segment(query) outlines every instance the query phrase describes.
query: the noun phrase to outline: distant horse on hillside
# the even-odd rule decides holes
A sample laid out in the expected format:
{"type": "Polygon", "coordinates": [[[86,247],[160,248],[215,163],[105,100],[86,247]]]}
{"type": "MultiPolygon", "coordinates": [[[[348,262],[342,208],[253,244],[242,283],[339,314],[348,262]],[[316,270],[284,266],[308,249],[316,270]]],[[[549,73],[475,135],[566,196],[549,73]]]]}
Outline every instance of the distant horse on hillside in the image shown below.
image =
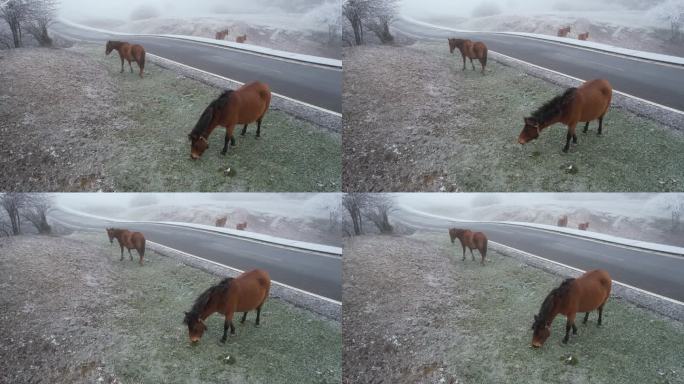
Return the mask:
{"type": "Polygon", "coordinates": [[[466,257],[465,252],[466,247],[470,248],[471,257],[473,261],[475,260],[473,252],[473,249],[477,249],[481,255],[481,264],[484,265],[485,257],[486,257],[488,240],[485,234],[481,232],[474,232],[466,229],[450,228],[449,233],[452,244],[457,237],[462,245],[463,253],[463,261],[466,257]]]}
{"type": "Polygon", "coordinates": [[[230,328],[231,335],[235,335],[235,328],[232,321],[235,312],[243,312],[241,323],[245,322],[248,311],[257,310],[255,325],[260,326],[260,314],[262,307],[269,295],[271,282],[268,272],[258,269],[243,273],[235,278],[227,278],[204,291],[195,301],[190,312],[185,312],[184,323],[188,326],[189,336],[192,343],[198,342],[207,328],[204,320],[214,313],[218,312],[224,316],[224,330],[221,342],[226,342],[228,329],[230,328]]]}
{"type": "Polygon", "coordinates": [[[569,26],[565,27],[558,30],[558,37],[567,37],[567,36],[571,31],[571,27],[569,26]]]}
{"type": "Polygon", "coordinates": [[[578,39],[584,41],[588,40],[589,36],[589,32],[586,32],[578,35],[578,39]]]}
{"type": "Polygon", "coordinates": [[[589,222],[584,222],[586,223],[581,223],[578,225],[578,229],[581,230],[587,230],[589,226],[589,222]]]}
{"type": "Polygon", "coordinates": [[[243,34],[242,36],[237,36],[235,40],[238,43],[244,43],[247,39],[247,34],[243,34]]]}
{"type": "Polygon", "coordinates": [[[557,223],[557,226],[560,227],[567,227],[568,222],[568,218],[567,215],[564,215],[560,217],[557,223]]]}
{"type": "Polygon", "coordinates": [[[215,37],[215,39],[220,40],[224,40],[226,36],[230,33],[229,29],[224,29],[224,30],[216,32],[215,37]]]}
{"type": "Polygon", "coordinates": [[[227,216],[222,216],[224,217],[218,218],[216,219],[215,224],[216,227],[224,227],[227,221],[227,216]]]}
{"type": "Polygon", "coordinates": [[[539,348],[543,345],[550,335],[551,324],[558,314],[566,315],[566,333],[562,343],[568,343],[570,329],[574,330],[572,334],[577,335],[577,328],[575,324],[576,312],[585,312],[584,325],[588,320],[590,310],[598,309],[598,325],[601,326],[603,308],[610,295],[612,281],[608,273],[603,270],[594,270],[584,273],[581,277],[567,279],[557,288],[553,289],[544,300],[538,314],[534,316],[532,328],[534,332],[531,345],[535,348],[539,348]]]}
{"type": "Polygon", "coordinates": [[[191,143],[191,159],[195,160],[200,158],[209,145],[208,138],[215,128],[220,125],[226,128],[224,146],[221,152],[225,156],[230,140],[231,146],[235,146],[234,129],[236,124],[244,124],[241,135],[245,135],[248,124],[257,121],[256,137],[260,137],[261,122],[269,107],[271,99],[271,93],[268,85],[260,82],[253,82],[244,85],[238,89],[225,91],[205,109],[188,137],[191,143]]]}
{"type": "Polygon", "coordinates": [[[110,228],[106,228],[110,243],[113,243],[113,239],[116,238],[121,248],[121,255],[120,262],[123,258],[124,247],[127,248],[131,261],[132,259],[131,249],[136,249],[139,255],[139,263],[142,267],[144,257],[146,240],[143,234],[139,232],[132,232],[126,229],[110,228]]]}
{"type": "Polygon", "coordinates": [[[247,227],[247,222],[242,222],[244,223],[239,223],[236,225],[236,229],[239,230],[245,230],[247,227]]]}
{"type": "Polygon", "coordinates": [[[484,74],[487,62],[488,50],[485,44],[481,42],[472,42],[471,40],[450,38],[448,39],[450,51],[452,54],[457,47],[462,55],[463,63],[463,70],[466,70],[466,58],[470,59],[473,70],[476,70],[472,59],[478,59],[482,67],[481,73],[484,74]]]}
{"type": "Polygon", "coordinates": [[[588,131],[589,122],[595,119],[599,120],[598,136],[602,133],[603,119],[609,108],[612,98],[612,88],[608,80],[589,80],[577,88],[569,88],[561,95],[556,97],[545,104],[536,111],[531,116],[524,119],[525,125],[518,138],[519,144],[524,144],[539,137],[541,131],[547,127],[559,122],[567,125],[566,144],[562,152],[568,152],[571,138],[576,145],[577,139],[575,129],[578,122],[586,122],[583,133],[588,131]]]}
{"type": "Polygon", "coordinates": [[[145,49],[140,45],[136,44],[132,45],[126,42],[114,41],[108,41],[106,45],[106,55],[110,54],[112,50],[117,50],[121,60],[121,74],[124,70],[124,60],[128,61],[131,73],[133,73],[131,61],[135,61],[138,65],[140,70],[139,74],[140,78],[143,78],[143,72],[145,64],[145,49]]]}

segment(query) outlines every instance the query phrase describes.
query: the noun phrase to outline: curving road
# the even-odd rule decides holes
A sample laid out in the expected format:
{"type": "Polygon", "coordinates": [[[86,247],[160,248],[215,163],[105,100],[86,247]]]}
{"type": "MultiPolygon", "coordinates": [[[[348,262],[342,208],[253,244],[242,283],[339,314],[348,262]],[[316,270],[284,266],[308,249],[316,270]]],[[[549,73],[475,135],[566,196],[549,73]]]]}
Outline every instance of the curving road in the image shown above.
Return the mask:
{"type": "Polygon", "coordinates": [[[484,232],[490,240],[551,260],[584,270],[600,268],[607,270],[615,280],[673,299],[684,302],[684,257],[643,250],[561,234],[543,230],[507,224],[499,224],[464,222],[436,218],[402,210],[398,210],[395,215],[395,219],[413,227],[425,230],[443,232],[446,239],[449,227],[460,227],[484,232]]]}
{"type": "Polygon", "coordinates": [[[459,33],[414,23],[405,19],[398,19],[394,25],[394,29],[420,40],[444,40],[444,48],[448,50],[447,37],[460,37],[483,42],[493,51],[574,77],[586,80],[600,78],[608,79],[616,90],[684,112],[684,66],[672,65],[622,56],[533,38],[485,32],[469,33],[459,33]]]}
{"type": "Polygon", "coordinates": [[[151,241],[231,267],[243,270],[262,268],[268,271],[273,280],[341,302],[342,291],[341,284],[341,257],[294,249],[245,239],[221,233],[162,224],[132,223],[118,223],[74,214],[56,209],[49,211],[48,220],[78,230],[101,231],[103,238],[107,236],[104,229],[108,226],[124,226],[128,229],[143,232],[147,240],[151,241]]]}
{"type": "Polygon", "coordinates": [[[338,69],[285,60],[224,47],[172,38],[141,36],[118,35],[94,31],[57,22],[51,26],[51,31],[67,38],[102,43],[104,52],[104,41],[115,39],[142,44],[149,53],[215,74],[245,83],[258,80],[269,84],[273,92],[325,109],[340,113],[342,108],[341,94],[342,86],[342,71],[338,69]]]}

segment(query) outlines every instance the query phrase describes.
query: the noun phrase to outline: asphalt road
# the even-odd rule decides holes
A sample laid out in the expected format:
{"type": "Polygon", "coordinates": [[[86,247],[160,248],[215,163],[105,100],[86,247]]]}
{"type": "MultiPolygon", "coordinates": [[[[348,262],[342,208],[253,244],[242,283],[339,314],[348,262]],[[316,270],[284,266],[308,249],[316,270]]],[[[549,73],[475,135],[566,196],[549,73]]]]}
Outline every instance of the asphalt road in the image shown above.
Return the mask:
{"type": "Polygon", "coordinates": [[[253,241],[213,232],[160,224],[125,223],[116,223],[53,209],[49,213],[48,219],[75,229],[101,231],[103,238],[106,238],[105,227],[110,226],[124,227],[128,229],[142,232],[148,240],[231,267],[243,270],[261,268],[268,271],[273,280],[310,292],[339,301],[342,295],[341,268],[342,258],[253,241]]]}
{"type": "MultiPolygon", "coordinates": [[[[413,23],[401,18],[393,24],[395,29],[417,39],[434,40],[444,40],[444,50],[448,49],[447,37],[465,38],[484,42],[490,50],[571,76],[586,80],[601,78],[609,80],[614,89],[635,96],[684,112],[684,67],[631,58],[532,38],[483,32],[473,33],[456,33],[413,23]]],[[[456,52],[456,58],[460,61],[460,54],[456,52]]]]}
{"type": "Polygon", "coordinates": [[[601,268],[607,270],[613,279],[660,295],[684,302],[684,257],[669,255],[580,238],[537,229],[505,224],[475,223],[445,220],[400,210],[395,213],[395,218],[411,226],[425,230],[441,231],[448,239],[448,228],[453,227],[465,228],[484,232],[490,240],[551,260],[584,270],[601,268]]]}
{"type": "MultiPolygon", "coordinates": [[[[122,40],[143,45],[146,52],[212,73],[245,83],[258,80],[267,83],[273,92],[329,110],[340,113],[342,109],[341,93],[342,87],[342,71],[338,69],[284,60],[223,47],[171,38],[121,35],[113,35],[80,28],[58,22],[51,26],[51,30],[66,38],[102,43],[102,49],[104,55],[104,43],[108,40],[122,40]]],[[[112,60],[118,62],[118,57],[115,52],[112,60]]]]}

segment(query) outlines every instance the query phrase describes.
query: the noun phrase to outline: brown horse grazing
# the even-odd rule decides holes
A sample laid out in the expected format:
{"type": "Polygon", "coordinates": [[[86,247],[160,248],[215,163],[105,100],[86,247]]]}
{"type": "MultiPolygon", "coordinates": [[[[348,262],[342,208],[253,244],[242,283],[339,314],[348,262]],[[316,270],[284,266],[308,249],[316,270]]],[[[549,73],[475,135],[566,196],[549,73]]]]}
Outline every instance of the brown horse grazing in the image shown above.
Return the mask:
{"type": "Polygon", "coordinates": [[[121,61],[121,73],[123,73],[124,64],[124,60],[128,61],[131,73],[133,73],[131,62],[133,59],[138,65],[140,70],[139,75],[143,79],[143,72],[145,64],[145,49],[140,45],[136,44],[132,45],[126,42],[114,41],[108,41],[106,45],[106,55],[109,55],[113,49],[118,51],[121,61]]]}
{"type": "Polygon", "coordinates": [[[610,294],[612,281],[608,273],[603,270],[592,270],[575,279],[566,279],[559,287],[552,290],[543,301],[538,315],[534,315],[532,347],[540,348],[550,335],[551,324],[558,314],[566,315],[566,333],[562,343],[567,343],[569,339],[569,332],[572,327],[573,335],[577,335],[577,328],[575,324],[575,317],[577,312],[586,312],[583,323],[587,323],[590,311],[598,308],[598,325],[601,326],[603,308],[610,294]]]}
{"type": "Polygon", "coordinates": [[[220,40],[224,40],[227,35],[229,34],[229,30],[228,29],[224,29],[224,30],[216,32],[215,37],[215,39],[220,40]]]}
{"type": "Polygon", "coordinates": [[[215,224],[216,227],[224,227],[227,221],[227,216],[222,216],[224,217],[218,218],[216,219],[215,224]]]}
{"type": "Polygon", "coordinates": [[[537,138],[543,129],[556,123],[562,123],[568,126],[565,146],[562,152],[568,152],[571,138],[577,145],[576,126],[578,122],[586,122],[583,133],[588,132],[589,122],[595,119],[599,121],[598,135],[601,135],[603,119],[610,106],[612,98],[612,87],[607,80],[598,79],[586,82],[578,88],[570,88],[563,94],[554,98],[541,107],[529,117],[524,119],[525,125],[518,138],[519,144],[524,144],[537,138]]]}
{"type": "Polygon", "coordinates": [[[589,32],[586,32],[578,35],[578,39],[584,41],[588,40],[589,36],[589,32]]]}
{"type": "Polygon", "coordinates": [[[199,158],[209,146],[208,137],[218,125],[224,126],[226,130],[224,146],[221,152],[224,156],[228,148],[228,142],[231,141],[231,146],[235,146],[235,140],[233,133],[236,124],[244,124],[241,135],[245,135],[248,124],[257,121],[256,137],[260,137],[261,122],[269,107],[271,98],[270,88],[265,84],[258,81],[244,85],[236,90],[229,90],[225,91],[205,109],[192,131],[188,136],[191,142],[191,157],[194,161],[199,158]]]}
{"type": "Polygon", "coordinates": [[[231,335],[235,335],[235,328],[232,321],[234,312],[243,312],[241,323],[245,322],[248,311],[256,309],[257,313],[255,325],[259,327],[261,309],[269,294],[271,282],[268,272],[258,269],[243,273],[235,278],[226,278],[218,284],[207,289],[196,299],[190,312],[185,312],[184,322],[188,327],[190,340],[194,343],[199,341],[207,327],[203,321],[216,311],[225,316],[224,330],[221,342],[225,342],[227,338],[227,331],[230,327],[231,335]]]}
{"type": "Polygon", "coordinates": [[[121,248],[121,262],[123,258],[124,247],[127,248],[131,261],[132,259],[131,249],[136,249],[139,255],[139,264],[143,266],[143,261],[145,250],[145,238],[143,234],[139,232],[132,232],[126,229],[110,228],[106,228],[110,243],[113,243],[113,239],[116,238],[121,248]]]}
{"type": "Polygon", "coordinates": [[[448,40],[451,54],[457,47],[462,55],[463,63],[463,70],[466,70],[466,58],[469,58],[472,66],[472,70],[476,70],[472,59],[478,59],[482,67],[481,73],[484,74],[485,68],[487,61],[488,50],[485,44],[481,42],[472,42],[471,40],[450,38],[448,40]]]}
{"type": "Polygon", "coordinates": [[[236,225],[236,229],[239,230],[245,230],[247,227],[247,222],[242,222],[244,223],[239,223],[236,225]]]}
{"type": "Polygon", "coordinates": [[[567,37],[567,35],[571,32],[571,28],[569,25],[568,27],[560,28],[558,31],[558,37],[567,37]]]}
{"type": "Polygon", "coordinates": [[[578,225],[578,229],[581,230],[587,230],[589,226],[589,222],[584,222],[586,223],[581,223],[578,225]]]}
{"type": "Polygon", "coordinates": [[[238,43],[243,43],[247,40],[247,36],[248,35],[244,34],[241,36],[237,36],[235,40],[238,43]]]}
{"type": "Polygon", "coordinates": [[[564,215],[560,217],[557,223],[557,226],[560,227],[567,227],[568,222],[568,218],[567,215],[564,215]]]}
{"type": "Polygon", "coordinates": [[[466,229],[450,228],[449,233],[452,244],[457,237],[459,239],[463,250],[463,261],[466,257],[465,250],[467,246],[470,250],[472,261],[476,260],[474,259],[473,249],[477,249],[481,255],[481,264],[484,265],[484,263],[487,251],[487,244],[488,240],[485,234],[481,232],[473,232],[466,229]]]}

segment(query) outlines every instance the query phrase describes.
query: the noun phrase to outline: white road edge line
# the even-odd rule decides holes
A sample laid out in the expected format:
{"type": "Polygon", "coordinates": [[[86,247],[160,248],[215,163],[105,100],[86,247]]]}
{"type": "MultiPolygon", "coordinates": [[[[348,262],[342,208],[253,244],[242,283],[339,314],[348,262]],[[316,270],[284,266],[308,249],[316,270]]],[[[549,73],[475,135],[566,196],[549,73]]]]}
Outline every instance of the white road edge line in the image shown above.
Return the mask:
{"type": "Polygon", "coordinates": [[[212,231],[208,229],[195,228],[181,225],[168,224],[151,222],[128,222],[132,224],[138,224],[167,225],[188,230],[213,234],[218,234],[235,238],[245,241],[263,245],[267,245],[273,247],[282,249],[293,250],[303,253],[307,253],[322,257],[330,258],[336,260],[341,260],[342,254],[338,256],[321,251],[274,243],[263,240],[256,239],[234,235],[228,233],[216,231],[212,231]]]}
{"type": "MultiPolygon", "coordinates": [[[[211,263],[218,266],[230,269],[238,273],[242,273],[245,271],[235,268],[206,259],[186,252],[182,251],[176,249],[159,243],[153,242],[148,240],[147,242],[182,254],[186,256],[201,260],[207,262],[211,263]]],[[[310,292],[282,283],[272,280],[271,283],[290,289],[294,290],[301,293],[306,294],[319,299],[338,305],[342,306],[342,303],[338,301],[310,292]]]]}
{"type": "MultiPolygon", "coordinates": [[[[519,59],[509,56],[493,50],[488,51],[499,55],[509,59],[515,61],[543,70],[572,79],[578,81],[583,82],[587,81],[582,79],[563,73],[541,66],[519,59]]],[[[613,90],[613,92],[659,108],[661,108],[671,112],[679,114],[684,115],[684,111],[677,110],[677,109],[656,103],[633,95],[617,90],[613,90]]],[[[424,39],[424,37],[402,31],[402,33],[412,36],[416,38],[424,39]]],[[[438,40],[438,38],[429,38],[433,40],[438,40]]]]}
{"type": "MultiPolygon", "coordinates": [[[[216,74],[182,63],[160,56],[149,53],[146,55],[169,61],[175,64],[198,71],[207,75],[213,76],[218,78],[236,83],[240,85],[244,85],[245,83],[216,74]]],[[[301,105],[310,108],[339,117],[343,117],[341,113],[336,112],[317,106],[292,98],[283,95],[272,91],[272,95],[301,105]]]]}
{"type": "MultiPolygon", "coordinates": [[[[578,81],[585,82],[585,80],[569,75],[541,66],[519,59],[494,51],[490,50],[492,52],[502,56],[509,59],[540,69],[578,81]]],[[[630,94],[617,90],[613,90],[613,92],[639,101],[663,109],[679,114],[684,115],[684,111],[677,110],[677,109],[653,102],[630,94]]]]}
{"type": "MultiPolygon", "coordinates": [[[[568,268],[581,273],[586,273],[584,270],[551,260],[541,257],[525,251],[496,242],[490,241],[492,243],[503,248],[506,248],[522,254],[542,260],[564,267],[568,268]]],[[[677,305],[684,306],[684,302],[678,301],[678,300],[667,297],[648,291],[620,282],[616,280],[613,280],[613,283],[629,288],[633,289],[641,293],[649,295],[672,303],[677,305]]]]}

